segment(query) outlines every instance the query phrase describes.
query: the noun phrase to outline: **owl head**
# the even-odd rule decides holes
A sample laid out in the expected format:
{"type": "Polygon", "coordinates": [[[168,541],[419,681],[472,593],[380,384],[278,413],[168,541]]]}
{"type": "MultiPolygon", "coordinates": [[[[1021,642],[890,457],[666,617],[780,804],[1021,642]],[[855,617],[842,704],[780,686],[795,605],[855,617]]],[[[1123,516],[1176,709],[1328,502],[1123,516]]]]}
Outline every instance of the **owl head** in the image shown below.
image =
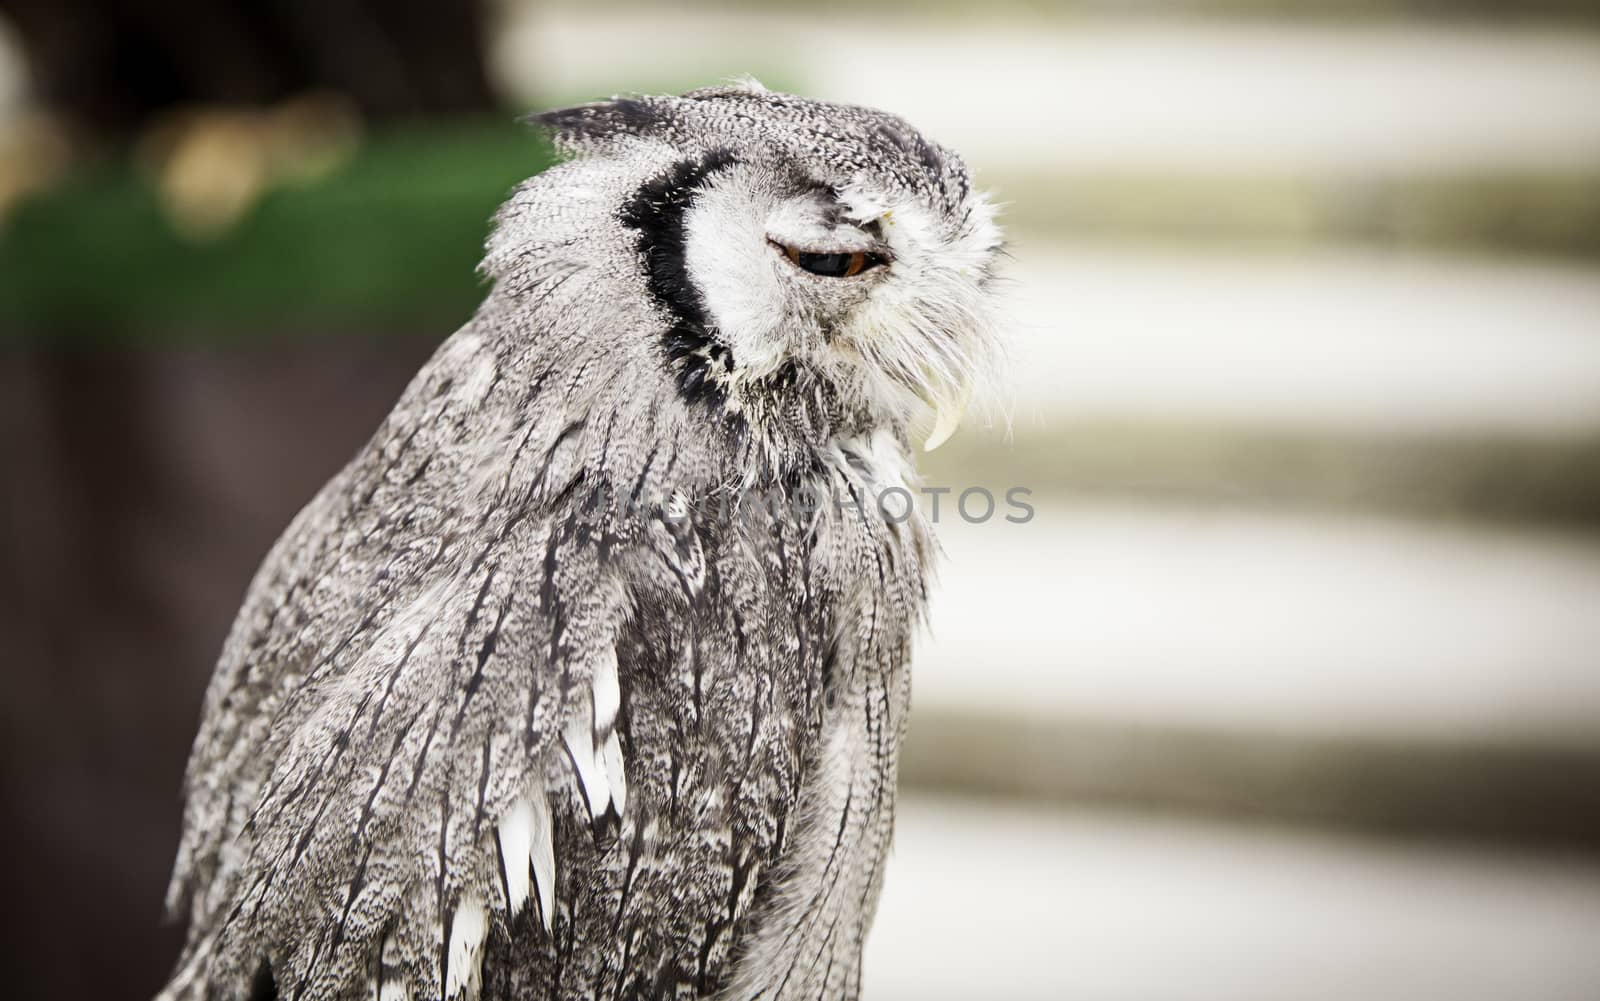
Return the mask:
{"type": "Polygon", "coordinates": [[[963,161],[892,114],[772,92],[750,81],[676,96],[621,98],[537,115],[567,160],[524,185],[501,212],[484,266],[503,295],[532,299],[557,276],[584,272],[586,282],[606,282],[610,306],[628,315],[615,328],[648,333],[664,373],[684,400],[719,420],[744,423],[758,434],[813,436],[886,429],[934,448],[951,434],[995,353],[990,306],[1000,237],[990,203],[972,187],[963,161]]]}

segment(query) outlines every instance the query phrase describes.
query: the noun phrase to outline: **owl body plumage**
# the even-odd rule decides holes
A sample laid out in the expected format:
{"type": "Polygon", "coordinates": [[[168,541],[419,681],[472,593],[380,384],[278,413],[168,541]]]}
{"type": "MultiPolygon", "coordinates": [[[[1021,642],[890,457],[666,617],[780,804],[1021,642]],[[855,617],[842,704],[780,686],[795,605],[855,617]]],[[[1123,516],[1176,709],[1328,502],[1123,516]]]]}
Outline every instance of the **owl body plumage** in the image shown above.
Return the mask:
{"type": "MultiPolygon", "coordinates": [[[[186,784],[186,819],[169,904],[189,919],[189,940],[163,998],[849,998],[859,993],[861,948],[876,904],[892,825],[896,757],[908,714],[910,645],[922,613],[934,544],[919,515],[887,516],[876,498],[913,482],[906,452],[915,418],[876,373],[851,373],[834,357],[841,329],[784,334],[771,362],[734,316],[751,305],[697,272],[699,228],[747,196],[710,193],[765,157],[789,171],[797,128],[729,148],[716,140],[732,120],[786,112],[861,115],[839,141],[923,176],[918,203],[967,205],[964,170],[891,117],[733,87],[672,98],[609,102],[546,119],[574,159],[523,185],[502,212],[484,265],[495,285],[477,315],[426,364],[372,440],[293,522],[253,580],[209,688],[186,784]]],[[[971,213],[949,237],[993,244],[992,225],[973,227],[971,213]]],[[[842,187],[865,168],[849,165],[822,181],[842,187]]],[[[954,306],[947,292],[928,292],[927,311],[954,306]]],[[[898,376],[913,396],[940,397],[898,376]]]]}

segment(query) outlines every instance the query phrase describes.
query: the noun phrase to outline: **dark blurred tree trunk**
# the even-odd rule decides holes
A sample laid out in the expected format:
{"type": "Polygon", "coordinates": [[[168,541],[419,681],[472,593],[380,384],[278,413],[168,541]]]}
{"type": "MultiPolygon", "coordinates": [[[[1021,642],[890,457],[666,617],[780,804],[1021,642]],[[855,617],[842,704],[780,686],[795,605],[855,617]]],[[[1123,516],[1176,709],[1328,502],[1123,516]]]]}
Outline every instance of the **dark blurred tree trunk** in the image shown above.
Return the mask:
{"type": "Polygon", "coordinates": [[[161,798],[172,804],[171,769],[190,700],[165,658],[186,658],[174,612],[150,584],[149,558],[156,512],[170,500],[160,467],[153,461],[138,399],[146,389],[118,359],[56,356],[47,361],[10,359],[3,381],[5,441],[4,531],[0,535],[0,604],[8,667],[3,683],[4,763],[0,776],[5,828],[16,841],[13,899],[29,915],[9,967],[24,978],[19,992],[45,991],[60,996],[107,996],[149,983],[122,944],[172,949],[173,934],[156,928],[150,865],[167,826],[154,811],[161,798]],[[110,977],[93,972],[102,965],[117,970],[110,977]]]}
{"type": "Polygon", "coordinates": [[[179,0],[0,0],[0,12],[14,22],[22,38],[38,100],[95,135],[129,135],[166,108],[195,103],[266,105],[309,90],[331,90],[349,97],[369,120],[480,111],[493,104],[482,57],[483,11],[478,3],[405,0],[266,0],[256,3],[179,0]]]}
{"type": "Polygon", "coordinates": [[[277,533],[373,430],[434,343],[430,337],[341,337],[330,339],[290,338],[242,348],[163,347],[34,348],[0,351],[0,660],[0,843],[6,844],[6,895],[13,915],[0,957],[9,972],[5,997],[76,999],[149,998],[175,959],[182,928],[162,922],[162,900],[180,824],[180,781],[206,680],[247,582],[277,533]]]}
{"type": "MultiPolygon", "coordinates": [[[[29,346],[0,352],[0,628],[5,666],[0,682],[0,798],[11,922],[4,952],[8,997],[144,998],[158,987],[174,959],[181,929],[161,923],[161,902],[178,835],[180,779],[205,682],[250,573],[287,520],[373,429],[432,343],[424,340],[284,341],[250,349],[213,350],[132,343],[114,331],[30,331],[29,346]]],[[[254,4],[188,0],[0,0],[0,13],[19,30],[38,103],[91,146],[115,149],[134,140],[170,112],[205,104],[260,109],[312,91],[340,94],[369,122],[471,113],[493,107],[482,56],[483,11],[479,4],[406,0],[270,0],[254,4]]]]}

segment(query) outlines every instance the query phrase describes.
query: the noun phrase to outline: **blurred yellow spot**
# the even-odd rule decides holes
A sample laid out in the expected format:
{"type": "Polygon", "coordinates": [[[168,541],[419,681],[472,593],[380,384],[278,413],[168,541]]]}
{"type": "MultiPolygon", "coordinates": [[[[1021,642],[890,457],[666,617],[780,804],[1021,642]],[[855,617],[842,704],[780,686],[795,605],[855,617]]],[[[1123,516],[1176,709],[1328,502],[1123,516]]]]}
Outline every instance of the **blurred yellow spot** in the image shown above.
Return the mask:
{"type": "Polygon", "coordinates": [[[71,156],[71,144],[65,130],[57,120],[45,114],[33,114],[20,117],[0,131],[0,223],[4,222],[11,208],[26,196],[49,188],[63,174],[71,156]]]}
{"type": "Polygon", "coordinates": [[[201,106],[178,111],[151,129],[139,145],[138,160],[153,177],[169,220],[180,233],[196,241],[215,239],[233,227],[266,191],[276,185],[308,182],[320,178],[344,163],[359,145],[361,122],[352,102],[338,94],[316,93],[293,98],[271,109],[201,106]]]}

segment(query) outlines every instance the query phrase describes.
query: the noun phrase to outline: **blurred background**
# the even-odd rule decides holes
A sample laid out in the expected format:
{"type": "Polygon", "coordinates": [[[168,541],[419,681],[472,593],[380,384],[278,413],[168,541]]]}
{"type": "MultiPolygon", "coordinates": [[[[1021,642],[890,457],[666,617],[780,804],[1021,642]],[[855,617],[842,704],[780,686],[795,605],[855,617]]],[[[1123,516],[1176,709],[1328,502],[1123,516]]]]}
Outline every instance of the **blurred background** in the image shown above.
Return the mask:
{"type": "Polygon", "coordinates": [[[514,121],[518,112],[633,90],[679,90],[750,72],[772,87],[893,109],[962,153],[1003,203],[1012,245],[1013,386],[1008,419],[977,420],[926,464],[931,484],[1031,488],[1037,516],[1025,525],[940,519],[948,557],[918,668],[898,843],[867,965],[867,996],[882,999],[1600,999],[1600,4],[1584,0],[1032,0],[711,5],[586,2],[231,4],[192,0],[0,1],[0,698],[9,982],[15,997],[142,998],[162,982],[180,938],[159,912],[177,834],[179,781],[204,684],[250,573],[292,515],[371,432],[413,371],[482,295],[473,271],[489,214],[511,185],[550,162],[546,144],[514,121]]]}

